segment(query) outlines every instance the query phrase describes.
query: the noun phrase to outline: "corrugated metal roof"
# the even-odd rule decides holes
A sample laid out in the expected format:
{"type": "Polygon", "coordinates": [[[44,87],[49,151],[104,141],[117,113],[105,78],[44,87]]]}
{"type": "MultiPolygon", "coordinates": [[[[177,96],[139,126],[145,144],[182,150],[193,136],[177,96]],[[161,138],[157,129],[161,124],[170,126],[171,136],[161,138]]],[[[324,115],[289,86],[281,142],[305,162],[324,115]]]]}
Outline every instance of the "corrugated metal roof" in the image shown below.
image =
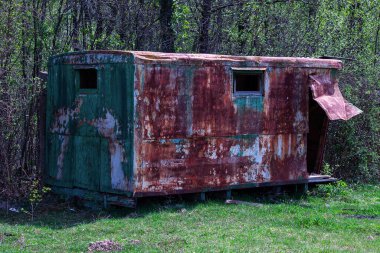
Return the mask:
{"type": "Polygon", "coordinates": [[[90,51],[72,52],[54,56],[52,59],[64,56],[98,54],[133,55],[134,57],[135,63],[143,63],[147,64],[158,63],[167,63],[176,62],[176,64],[193,64],[197,65],[201,64],[214,62],[237,63],[250,63],[262,66],[273,66],[315,68],[329,68],[340,69],[343,67],[341,60],[297,57],[274,57],[252,56],[233,56],[229,55],[207,54],[174,53],[167,53],[143,51],[129,51],[107,50],[96,50],[90,51]]]}

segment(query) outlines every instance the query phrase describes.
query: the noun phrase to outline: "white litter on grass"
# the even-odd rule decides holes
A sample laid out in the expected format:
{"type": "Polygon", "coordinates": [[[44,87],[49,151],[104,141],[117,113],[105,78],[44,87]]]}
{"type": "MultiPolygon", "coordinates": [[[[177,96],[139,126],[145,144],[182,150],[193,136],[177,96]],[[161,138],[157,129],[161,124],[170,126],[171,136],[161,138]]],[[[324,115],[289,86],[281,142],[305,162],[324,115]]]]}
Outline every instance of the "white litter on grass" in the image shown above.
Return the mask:
{"type": "Polygon", "coordinates": [[[11,207],[13,208],[9,208],[9,211],[19,213],[19,210],[15,208],[11,207]]]}

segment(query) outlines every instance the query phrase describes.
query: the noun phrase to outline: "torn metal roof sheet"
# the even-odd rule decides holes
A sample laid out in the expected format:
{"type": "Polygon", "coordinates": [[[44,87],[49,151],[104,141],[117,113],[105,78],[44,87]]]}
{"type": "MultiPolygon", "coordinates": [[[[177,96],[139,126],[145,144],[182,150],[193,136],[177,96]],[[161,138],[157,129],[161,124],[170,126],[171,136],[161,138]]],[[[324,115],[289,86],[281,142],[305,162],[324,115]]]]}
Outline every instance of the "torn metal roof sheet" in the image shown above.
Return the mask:
{"type": "Polygon", "coordinates": [[[327,75],[310,75],[310,87],[312,91],[313,98],[321,107],[325,111],[327,115],[330,120],[339,120],[337,119],[347,120],[363,112],[361,110],[350,103],[343,97],[339,89],[337,81],[333,82],[327,75]]]}

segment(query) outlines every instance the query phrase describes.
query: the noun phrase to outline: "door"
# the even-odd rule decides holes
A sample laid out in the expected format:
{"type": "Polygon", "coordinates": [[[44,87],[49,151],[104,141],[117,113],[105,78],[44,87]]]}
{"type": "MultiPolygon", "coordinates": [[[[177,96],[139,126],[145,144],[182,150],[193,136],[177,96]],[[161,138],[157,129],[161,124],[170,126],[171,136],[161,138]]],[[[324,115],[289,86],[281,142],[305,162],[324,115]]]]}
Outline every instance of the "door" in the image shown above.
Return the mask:
{"type": "Polygon", "coordinates": [[[90,190],[99,191],[100,159],[100,146],[101,140],[97,130],[94,124],[100,113],[101,98],[100,89],[99,66],[74,66],[75,78],[76,96],[77,110],[73,112],[74,116],[75,126],[73,146],[74,146],[73,177],[73,186],[90,190]]]}
{"type": "Polygon", "coordinates": [[[128,79],[128,73],[134,73],[132,68],[126,64],[100,64],[93,66],[75,66],[74,70],[76,74],[75,82],[76,90],[76,111],[73,112],[75,121],[74,141],[73,170],[72,176],[73,186],[94,191],[117,193],[126,193],[130,190],[131,170],[131,156],[132,130],[131,125],[133,100],[128,98],[132,97],[133,90],[133,86],[128,84],[133,84],[133,79],[128,79]]]}

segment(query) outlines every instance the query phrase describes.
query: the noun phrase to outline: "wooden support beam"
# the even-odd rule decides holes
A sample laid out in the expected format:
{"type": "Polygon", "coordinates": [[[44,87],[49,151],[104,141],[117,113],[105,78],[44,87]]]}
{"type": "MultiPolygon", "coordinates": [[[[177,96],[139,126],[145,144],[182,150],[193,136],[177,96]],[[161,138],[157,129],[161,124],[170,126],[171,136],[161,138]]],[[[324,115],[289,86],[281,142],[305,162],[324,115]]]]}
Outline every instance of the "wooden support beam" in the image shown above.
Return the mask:
{"type": "Polygon", "coordinates": [[[206,197],[205,192],[201,192],[199,196],[199,200],[202,202],[205,202],[206,201],[206,197]]]}
{"type": "Polygon", "coordinates": [[[231,190],[227,190],[226,193],[226,199],[228,200],[232,199],[232,191],[231,190]]]}

